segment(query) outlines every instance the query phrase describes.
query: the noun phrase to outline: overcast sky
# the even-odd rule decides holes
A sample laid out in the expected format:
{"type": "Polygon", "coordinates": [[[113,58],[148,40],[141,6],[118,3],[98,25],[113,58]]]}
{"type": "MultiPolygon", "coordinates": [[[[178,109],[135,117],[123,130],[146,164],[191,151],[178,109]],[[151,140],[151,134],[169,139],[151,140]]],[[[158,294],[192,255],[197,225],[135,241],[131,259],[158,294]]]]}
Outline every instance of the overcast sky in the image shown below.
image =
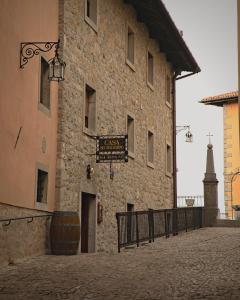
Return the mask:
{"type": "Polygon", "coordinates": [[[212,141],[214,153],[215,168],[219,182],[219,205],[222,212],[224,205],[223,174],[224,170],[223,165],[223,113],[222,108],[211,106],[205,106],[197,102],[204,97],[237,90],[237,7],[236,0],[163,0],[163,1],[178,29],[183,31],[183,37],[192,53],[202,70],[199,74],[177,81],[177,125],[190,125],[193,134],[194,142],[191,144],[184,142],[185,136],[185,132],[180,132],[177,136],[178,195],[203,195],[203,186],[202,182],[206,166],[206,153],[208,141],[207,135],[209,131],[213,134],[212,141]]]}

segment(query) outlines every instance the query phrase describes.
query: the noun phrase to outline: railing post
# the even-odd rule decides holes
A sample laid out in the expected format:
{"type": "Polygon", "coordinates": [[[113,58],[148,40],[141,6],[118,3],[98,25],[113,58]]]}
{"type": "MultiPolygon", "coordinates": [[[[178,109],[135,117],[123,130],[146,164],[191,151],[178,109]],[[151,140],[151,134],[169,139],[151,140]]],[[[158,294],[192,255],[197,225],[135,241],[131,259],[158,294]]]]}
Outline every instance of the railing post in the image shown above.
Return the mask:
{"type": "Polygon", "coordinates": [[[149,209],[148,212],[148,217],[149,233],[149,242],[150,244],[153,240],[154,243],[154,229],[153,214],[153,209],[149,209]]]}
{"type": "Polygon", "coordinates": [[[184,209],[185,215],[185,227],[186,233],[188,231],[188,227],[187,216],[187,208],[184,209]]]}
{"type": "Polygon", "coordinates": [[[165,237],[167,238],[168,237],[167,234],[167,220],[166,211],[165,209],[164,214],[165,228],[165,237]]]}
{"type": "Polygon", "coordinates": [[[126,219],[127,217],[126,221],[127,231],[127,243],[131,243],[132,241],[132,221],[133,213],[131,212],[127,212],[126,219]]]}
{"type": "Polygon", "coordinates": [[[117,225],[118,239],[118,253],[120,253],[120,222],[119,215],[120,214],[116,213],[117,225]]]}
{"type": "Polygon", "coordinates": [[[193,209],[193,228],[195,231],[196,227],[196,208],[195,207],[191,208],[193,209]]]}
{"type": "Polygon", "coordinates": [[[151,218],[152,222],[152,240],[154,243],[154,234],[155,236],[154,231],[155,233],[154,226],[154,212],[152,209],[151,214],[151,216],[152,220],[151,218]]]}
{"type": "Polygon", "coordinates": [[[201,208],[197,208],[197,211],[196,209],[198,223],[197,224],[197,228],[201,228],[201,208]]]}
{"type": "Polygon", "coordinates": [[[169,238],[169,213],[168,215],[167,210],[164,211],[165,221],[165,234],[166,238],[169,238]]]}
{"type": "Polygon", "coordinates": [[[177,235],[178,233],[178,211],[177,209],[173,209],[173,235],[177,235]]]}
{"type": "Polygon", "coordinates": [[[203,208],[201,208],[203,207],[199,208],[199,228],[202,228],[203,226],[202,220],[203,208]]]}
{"type": "Polygon", "coordinates": [[[170,230],[170,221],[171,215],[168,211],[167,213],[167,224],[168,232],[168,236],[169,238],[171,233],[170,230]]]}
{"type": "Polygon", "coordinates": [[[137,247],[139,247],[139,227],[138,224],[139,226],[138,221],[138,212],[135,212],[136,216],[136,233],[137,247]]]}

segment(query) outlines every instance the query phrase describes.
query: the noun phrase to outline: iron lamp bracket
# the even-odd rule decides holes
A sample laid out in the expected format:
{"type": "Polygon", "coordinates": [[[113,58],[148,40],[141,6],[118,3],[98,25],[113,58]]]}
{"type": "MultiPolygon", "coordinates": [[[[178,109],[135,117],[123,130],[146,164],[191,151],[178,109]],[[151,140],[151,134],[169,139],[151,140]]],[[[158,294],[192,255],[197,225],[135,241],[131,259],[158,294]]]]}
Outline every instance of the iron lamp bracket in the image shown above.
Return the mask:
{"type": "Polygon", "coordinates": [[[60,40],[56,41],[58,42],[24,42],[20,44],[20,68],[23,69],[30,59],[34,57],[35,55],[39,55],[40,52],[49,52],[55,45],[55,50],[56,52],[59,48],[60,40]]]}

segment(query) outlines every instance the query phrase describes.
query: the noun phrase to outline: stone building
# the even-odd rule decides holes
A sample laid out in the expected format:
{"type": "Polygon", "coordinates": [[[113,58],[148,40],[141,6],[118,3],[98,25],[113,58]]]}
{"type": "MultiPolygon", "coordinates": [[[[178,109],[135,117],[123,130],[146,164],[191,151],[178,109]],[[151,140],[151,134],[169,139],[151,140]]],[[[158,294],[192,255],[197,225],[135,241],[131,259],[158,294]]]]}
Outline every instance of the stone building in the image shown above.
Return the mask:
{"type": "MultiPolygon", "coordinates": [[[[4,52],[0,59],[5,72],[1,72],[1,146],[4,156],[0,157],[1,176],[0,201],[1,205],[0,219],[48,213],[58,210],[79,212],[81,224],[81,236],[79,252],[90,252],[114,249],[117,242],[115,213],[118,211],[169,208],[175,206],[176,197],[175,96],[175,80],[185,77],[181,72],[189,72],[186,76],[198,73],[200,69],[162,2],[158,0],[145,1],[123,0],[45,0],[38,2],[3,0],[1,4],[0,30],[2,34],[0,40],[4,52]],[[57,40],[60,36],[60,55],[67,64],[65,82],[46,84],[46,63],[53,55],[53,50],[33,57],[23,69],[19,69],[19,51],[20,43],[34,41],[44,42],[57,40]],[[109,163],[96,163],[96,135],[128,135],[128,163],[112,164],[111,177],[109,163]],[[38,190],[44,190],[40,198],[38,190]]],[[[3,260],[41,253],[45,251],[46,220],[39,218],[30,223],[13,221],[9,226],[0,228],[0,241],[1,256],[3,260]]]]}
{"type": "Polygon", "coordinates": [[[82,224],[88,223],[87,227],[82,226],[81,238],[88,241],[88,246],[82,245],[82,251],[108,250],[116,245],[116,224],[115,213],[119,211],[167,208],[174,207],[174,186],[175,160],[173,155],[175,147],[175,103],[174,94],[175,78],[183,71],[196,73],[200,70],[162,2],[158,0],[150,1],[139,1],[105,0],[75,1],[60,1],[60,37],[64,42],[63,57],[67,64],[66,79],[60,87],[56,198],[57,210],[78,210],[82,219],[82,224]],[[94,154],[96,146],[94,136],[128,134],[129,144],[129,161],[124,164],[113,164],[115,176],[112,181],[109,175],[109,164],[97,164],[94,154]],[[103,221],[97,225],[97,202],[100,202],[103,209],[103,221]],[[94,171],[90,179],[86,178],[86,170],[89,164],[94,171]]]}
{"type": "Polygon", "coordinates": [[[239,147],[239,130],[238,126],[239,122],[238,91],[232,92],[214,96],[205,98],[200,101],[202,103],[206,105],[212,105],[216,106],[223,107],[224,137],[224,194],[225,212],[228,218],[232,218],[234,215],[232,205],[240,205],[240,177],[237,172],[240,172],[239,147]]]}

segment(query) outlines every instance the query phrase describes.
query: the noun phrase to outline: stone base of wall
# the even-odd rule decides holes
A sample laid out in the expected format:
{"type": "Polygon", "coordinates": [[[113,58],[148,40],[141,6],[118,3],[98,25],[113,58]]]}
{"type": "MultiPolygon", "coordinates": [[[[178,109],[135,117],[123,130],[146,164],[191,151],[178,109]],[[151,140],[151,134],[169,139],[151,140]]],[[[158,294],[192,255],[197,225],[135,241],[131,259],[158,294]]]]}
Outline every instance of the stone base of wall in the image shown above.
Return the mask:
{"type": "MultiPolygon", "coordinates": [[[[4,226],[7,222],[4,223],[0,222],[0,264],[13,264],[17,261],[31,256],[35,256],[44,254],[49,253],[49,237],[48,235],[51,218],[47,217],[42,217],[38,218],[34,218],[32,222],[27,222],[32,220],[31,219],[25,220],[12,220],[9,226],[4,226]]],[[[17,207],[0,203],[0,219],[4,219],[22,217],[47,214],[45,212],[17,207]]]]}
{"type": "Polygon", "coordinates": [[[238,220],[225,220],[217,219],[215,225],[214,223],[214,227],[240,227],[240,221],[238,220]]]}
{"type": "Polygon", "coordinates": [[[203,210],[203,218],[202,222],[204,227],[213,227],[216,222],[217,217],[219,213],[219,209],[215,207],[204,207],[203,210]]]}

